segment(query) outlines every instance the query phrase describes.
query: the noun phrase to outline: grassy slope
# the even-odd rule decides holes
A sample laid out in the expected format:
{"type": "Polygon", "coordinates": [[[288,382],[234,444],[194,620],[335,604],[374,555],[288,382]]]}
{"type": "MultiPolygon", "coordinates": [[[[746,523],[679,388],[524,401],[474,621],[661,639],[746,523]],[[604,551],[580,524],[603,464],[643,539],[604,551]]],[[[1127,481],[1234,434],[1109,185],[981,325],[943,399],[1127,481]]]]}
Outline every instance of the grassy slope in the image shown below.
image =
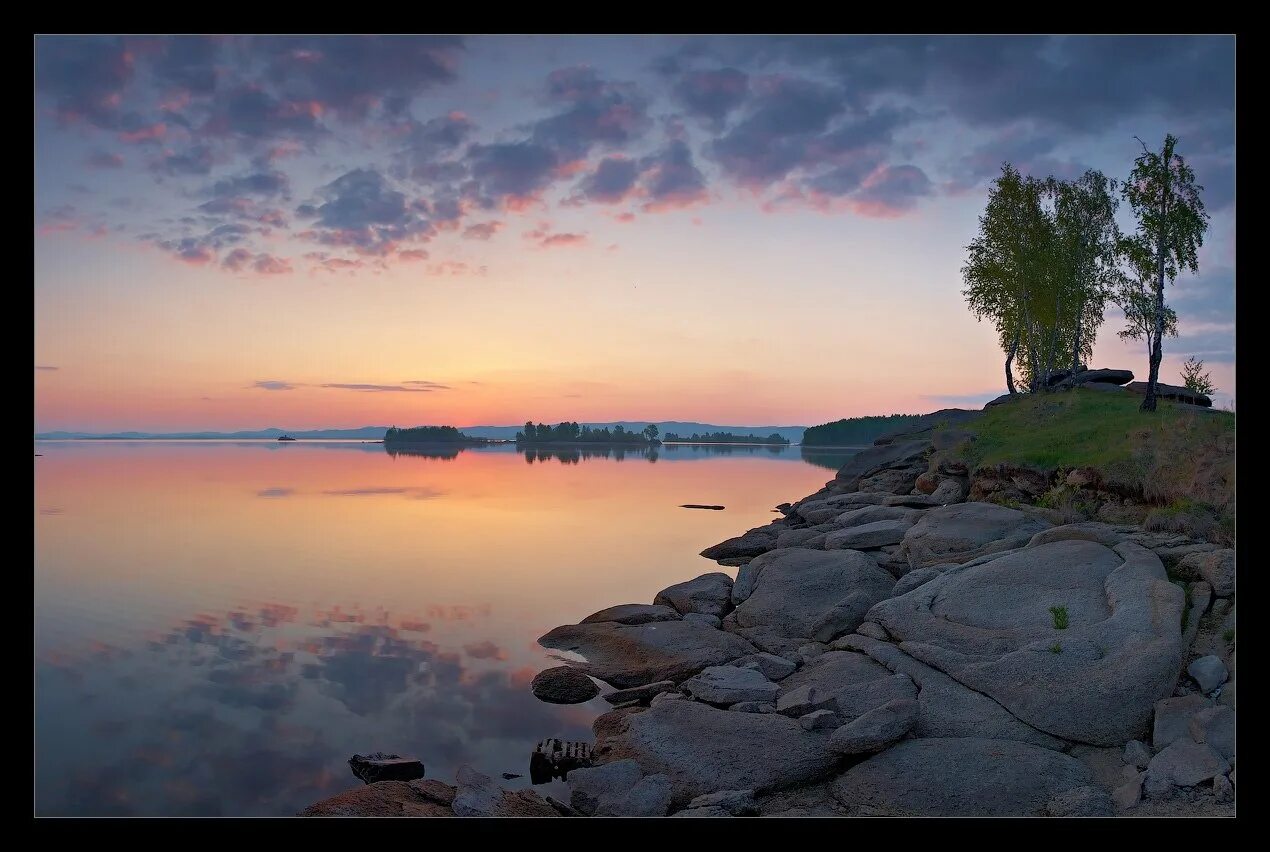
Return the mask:
{"type": "Polygon", "coordinates": [[[965,427],[977,434],[976,440],[963,446],[959,454],[976,466],[1007,462],[1047,470],[1090,466],[1098,469],[1108,479],[1141,491],[1142,499],[1158,507],[1153,513],[1156,526],[1168,527],[1171,517],[1193,513],[1212,516],[1220,526],[1233,530],[1235,421],[1233,412],[1192,412],[1162,399],[1154,416],[1138,411],[1141,396],[1077,389],[1070,392],[1030,396],[988,409],[983,418],[965,427]]]}

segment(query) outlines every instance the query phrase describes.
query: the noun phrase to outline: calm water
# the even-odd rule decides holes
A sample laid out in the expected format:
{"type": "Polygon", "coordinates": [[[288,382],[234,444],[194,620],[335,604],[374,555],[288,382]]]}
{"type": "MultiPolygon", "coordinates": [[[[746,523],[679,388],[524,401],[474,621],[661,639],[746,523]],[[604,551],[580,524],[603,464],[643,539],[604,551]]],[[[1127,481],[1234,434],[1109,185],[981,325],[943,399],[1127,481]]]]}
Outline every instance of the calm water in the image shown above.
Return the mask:
{"type": "Polygon", "coordinates": [[[531,697],[527,682],[553,660],[534,641],[543,632],[618,602],[648,602],[660,587],[718,568],[695,554],[702,548],[772,518],[771,507],[816,490],[851,451],[803,456],[801,449],[664,447],[653,459],[642,453],[518,453],[508,446],[432,455],[389,454],[378,444],[297,442],[37,442],[35,466],[35,761],[36,813],[52,815],[287,815],[320,798],[358,785],[345,763],[352,752],[392,751],[424,759],[428,776],[449,781],[465,761],[491,774],[527,773],[529,752],[543,736],[590,740],[590,722],[608,706],[600,699],[571,708],[544,704],[531,697]],[[679,503],[725,504],[722,512],[681,510],[679,503]]]}

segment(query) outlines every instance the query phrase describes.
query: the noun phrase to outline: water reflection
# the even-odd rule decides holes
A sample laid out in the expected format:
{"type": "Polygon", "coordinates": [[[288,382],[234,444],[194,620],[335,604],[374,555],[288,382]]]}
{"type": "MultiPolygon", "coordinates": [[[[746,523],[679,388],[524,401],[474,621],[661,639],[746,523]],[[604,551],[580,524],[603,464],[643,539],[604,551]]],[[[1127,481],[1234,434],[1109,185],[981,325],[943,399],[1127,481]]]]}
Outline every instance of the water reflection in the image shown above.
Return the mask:
{"type": "Polygon", "coordinates": [[[659,459],[659,451],[657,447],[604,447],[526,447],[520,448],[526,462],[530,464],[537,462],[543,463],[552,460],[565,464],[577,464],[585,460],[600,459],[622,461],[629,457],[643,459],[653,464],[659,459]]]}
{"type": "Polygon", "coordinates": [[[663,445],[663,449],[670,454],[686,453],[717,455],[735,455],[739,454],[752,455],[764,453],[774,456],[786,455],[791,446],[783,444],[728,444],[706,443],[676,443],[663,445]]]}

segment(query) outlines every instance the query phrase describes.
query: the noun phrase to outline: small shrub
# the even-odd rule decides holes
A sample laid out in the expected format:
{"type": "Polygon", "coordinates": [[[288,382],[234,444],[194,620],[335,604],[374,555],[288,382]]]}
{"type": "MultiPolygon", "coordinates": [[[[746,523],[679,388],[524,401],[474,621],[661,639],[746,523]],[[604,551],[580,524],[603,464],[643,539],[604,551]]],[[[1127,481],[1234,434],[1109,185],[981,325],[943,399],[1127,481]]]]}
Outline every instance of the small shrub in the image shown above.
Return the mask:
{"type": "Polygon", "coordinates": [[[1222,634],[1223,641],[1229,644],[1234,642],[1236,634],[1236,632],[1234,628],[1224,630],[1222,634]]]}
{"type": "Polygon", "coordinates": [[[1065,606],[1053,606],[1048,609],[1052,616],[1054,629],[1063,630],[1068,629],[1068,613],[1065,606]]]}
{"type": "Polygon", "coordinates": [[[1054,654],[1058,654],[1062,652],[1062,648],[1060,644],[1056,643],[1049,648],[1050,652],[1054,654]]]}

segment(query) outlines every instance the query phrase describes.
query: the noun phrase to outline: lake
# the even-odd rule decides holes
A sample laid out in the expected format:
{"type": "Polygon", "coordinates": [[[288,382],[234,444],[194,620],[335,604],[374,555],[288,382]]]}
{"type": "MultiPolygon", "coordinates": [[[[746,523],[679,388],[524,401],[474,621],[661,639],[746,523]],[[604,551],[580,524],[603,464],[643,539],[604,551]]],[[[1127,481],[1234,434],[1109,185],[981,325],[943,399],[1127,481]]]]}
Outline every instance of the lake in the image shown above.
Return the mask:
{"type": "MultiPolygon", "coordinates": [[[[354,752],[390,751],[423,759],[429,777],[451,782],[463,762],[495,776],[520,773],[507,787],[527,786],[529,754],[547,736],[591,741],[590,722],[609,706],[601,699],[570,707],[539,703],[527,686],[538,670],[558,663],[534,641],[547,630],[616,603],[647,602],[664,586],[721,568],[696,554],[703,548],[775,518],[771,507],[817,490],[852,452],[781,447],[664,447],[654,451],[516,451],[513,446],[390,454],[383,445],[350,442],[37,441],[35,471],[35,811],[41,815],[291,815],[312,802],[358,785],[346,762],[354,752]],[[725,511],[687,510],[680,503],[723,504],[725,511]]],[[[563,784],[536,788],[560,799],[563,784]]]]}

